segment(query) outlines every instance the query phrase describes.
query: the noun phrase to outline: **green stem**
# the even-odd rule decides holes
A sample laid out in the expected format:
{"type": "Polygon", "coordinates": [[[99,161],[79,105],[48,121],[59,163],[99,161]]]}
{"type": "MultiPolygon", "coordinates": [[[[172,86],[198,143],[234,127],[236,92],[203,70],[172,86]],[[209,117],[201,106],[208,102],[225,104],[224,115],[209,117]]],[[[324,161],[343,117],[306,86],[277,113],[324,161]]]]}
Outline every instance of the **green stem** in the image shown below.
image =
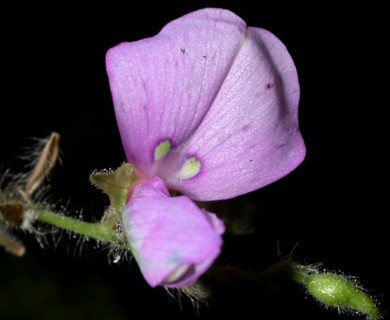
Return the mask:
{"type": "Polygon", "coordinates": [[[34,214],[35,212],[38,221],[42,222],[67,230],[74,232],[78,234],[98,240],[110,243],[127,248],[126,243],[123,238],[119,236],[115,230],[110,226],[103,223],[90,223],[69,217],[64,216],[57,213],[52,212],[48,210],[37,208],[39,209],[34,209],[34,214]]]}

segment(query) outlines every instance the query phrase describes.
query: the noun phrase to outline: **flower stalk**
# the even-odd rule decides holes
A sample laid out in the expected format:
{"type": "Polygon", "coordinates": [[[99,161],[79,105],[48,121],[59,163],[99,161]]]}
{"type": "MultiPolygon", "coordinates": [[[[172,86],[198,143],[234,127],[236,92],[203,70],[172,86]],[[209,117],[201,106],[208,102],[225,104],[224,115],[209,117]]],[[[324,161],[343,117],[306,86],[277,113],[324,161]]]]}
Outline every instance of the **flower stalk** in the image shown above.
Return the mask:
{"type": "Polygon", "coordinates": [[[32,230],[32,224],[38,221],[56,227],[73,232],[82,236],[105,242],[109,244],[129,250],[129,247],[125,238],[120,231],[120,213],[123,209],[124,203],[130,186],[132,182],[132,168],[127,165],[123,165],[116,171],[112,173],[96,173],[91,175],[91,181],[109,195],[111,201],[111,205],[106,211],[102,219],[99,223],[90,223],[54,212],[49,209],[39,206],[34,199],[34,195],[44,182],[50,173],[58,159],[59,151],[59,141],[60,137],[58,133],[52,133],[49,138],[44,140],[44,144],[41,152],[35,161],[35,165],[27,177],[26,182],[9,186],[0,199],[0,244],[8,250],[18,256],[23,256],[25,249],[22,244],[10,234],[7,232],[7,228],[13,228],[17,227],[27,230],[32,230]]]}
{"type": "Polygon", "coordinates": [[[91,238],[119,246],[127,248],[125,240],[121,237],[119,233],[110,225],[103,223],[91,223],[83,221],[69,217],[61,215],[45,209],[35,209],[34,212],[37,221],[38,221],[73,232],[83,236],[91,238]]]}

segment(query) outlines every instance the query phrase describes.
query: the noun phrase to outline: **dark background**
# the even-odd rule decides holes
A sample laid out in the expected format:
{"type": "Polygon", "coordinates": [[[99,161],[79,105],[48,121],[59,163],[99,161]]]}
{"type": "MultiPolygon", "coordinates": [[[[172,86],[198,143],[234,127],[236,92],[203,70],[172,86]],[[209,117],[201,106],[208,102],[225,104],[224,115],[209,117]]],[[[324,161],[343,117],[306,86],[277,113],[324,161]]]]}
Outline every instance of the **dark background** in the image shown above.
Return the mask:
{"type": "MultiPolygon", "coordinates": [[[[93,169],[116,168],[125,158],[116,126],[104,61],[106,50],[122,41],[130,41],[154,35],[168,22],[190,11],[208,6],[223,7],[234,11],[250,25],[269,29],[286,44],[297,66],[301,85],[300,125],[308,150],[305,162],[289,176],[246,197],[258,205],[255,236],[226,239],[223,258],[230,263],[239,263],[244,268],[261,269],[278,260],[277,243],[285,257],[298,242],[292,256],[294,260],[305,263],[323,263],[326,268],[358,277],[363,286],[382,303],[383,312],[388,301],[387,246],[389,228],[384,220],[388,212],[388,159],[385,155],[388,145],[388,123],[385,115],[388,104],[385,87],[386,80],[379,78],[386,75],[381,43],[386,40],[379,33],[384,30],[382,16],[384,9],[373,4],[344,8],[331,4],[286,7],[283,3],[250,2],[180,1],[164,1],[164,5],[142,4],[129,8],[114,5],[94,6],[85,11],[75,7],[27,7],[3,8],[0,32],[1,57],[0,158],[3,167],[19,172],[24,164],[18,157],[31,142],[29,137],[46,137],[54,130],[62,135],[63,163],[52,179],[51,202],[65,205],[70,212],[83,209],[85,220],[97,218],[108,203],[104,196],[89,184],[88,175],[93,169]]],[[[241,287],[220,292],[206,307],[194,308],[185,297],[179,302],[161,289],[149,289],[134,263],[108,264],[105,250],[96,250],[90,242],[80,249],[77,240],[64,236],[58,247],[52,245],[42,250],[32,236],[24,235],[23,240],[29,250],[23,258],[13,257],[0,248],[0,319],[137,319],[148,316],[194,319],[231,315],[243,319],[253,318],[262,319],[354,319],[324,309],[310,298],[296,285],[269,291],[263,288],[241,287]]]]}

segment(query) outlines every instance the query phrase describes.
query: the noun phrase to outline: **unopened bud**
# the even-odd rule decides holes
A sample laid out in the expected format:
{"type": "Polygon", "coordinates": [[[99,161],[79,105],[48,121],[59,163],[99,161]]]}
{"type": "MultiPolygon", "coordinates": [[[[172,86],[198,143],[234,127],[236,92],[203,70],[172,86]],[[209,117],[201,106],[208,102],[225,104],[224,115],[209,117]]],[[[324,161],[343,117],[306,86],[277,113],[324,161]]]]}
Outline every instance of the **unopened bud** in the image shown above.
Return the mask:
{"type": "Polygon", "coordinates": [[[365,314],[370,319],[378,319],[380,315],[377,307],[372,298],[367,295],[361,288],[359,288],[355,282],[341,275],[330,273],[313,273],[302,278],[300,282],[304,285],[310,294],[320,302],[329,307],[337,308],[340,310],[348,310],[365,314]]]}

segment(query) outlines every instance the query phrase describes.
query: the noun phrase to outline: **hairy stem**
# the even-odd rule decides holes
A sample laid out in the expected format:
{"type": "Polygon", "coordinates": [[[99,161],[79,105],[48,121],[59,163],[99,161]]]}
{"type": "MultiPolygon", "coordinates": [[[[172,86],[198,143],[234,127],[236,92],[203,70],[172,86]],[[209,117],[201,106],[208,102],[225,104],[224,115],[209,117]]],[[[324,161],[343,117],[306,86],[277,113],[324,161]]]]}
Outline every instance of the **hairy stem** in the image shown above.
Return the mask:
{"type": "Polygon", "coordinates": [[[48,210],[37,208],[39,209],[34,209],[34,212],[38,221],[45,223],[67,230],[71,231],[78,234],[98,240],[117,245],[128,249],[126,243],[122,237],[118,235],[117,231],[110,226],[103,223],[91,223],[68,217],[52,212],[48,210]]]}

